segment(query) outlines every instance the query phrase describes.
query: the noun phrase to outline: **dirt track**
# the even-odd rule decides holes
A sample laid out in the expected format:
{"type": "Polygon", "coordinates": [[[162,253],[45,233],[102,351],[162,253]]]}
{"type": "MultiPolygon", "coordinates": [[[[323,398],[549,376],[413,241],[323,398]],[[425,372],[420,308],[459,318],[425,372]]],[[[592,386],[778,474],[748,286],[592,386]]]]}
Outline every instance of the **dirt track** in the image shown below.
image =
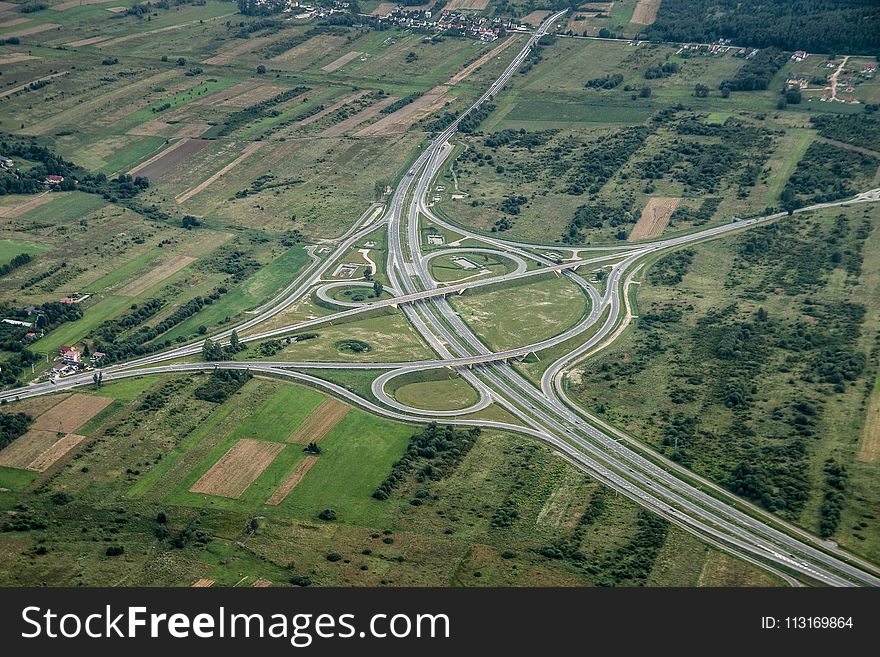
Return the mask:
{"type": "Polygon", "coordinates": [[[327,72],[333,72],[362,55],[364,53],[357,51],[352,51],[345,54],[321,68],[322,71],[327,72]]]}
{"type": "Polygon", "coordinates": [[[361,91],[345,97],[326,107],[322,110],[297,122],[297,126],[305,126],[316,122],[333,112],[350,103],[354,102],[367,95],[369,91],[361,91]]]}
{"type": "Polygon", "coordinates": [[[333,398],[328,398],[317,407],[292,433],[288,438],[286,442],[301,444],[307,444],[311,442],[317,442],[327,435],[350,410],[349,406],[333,398]]]}
{"type": "Polygon", "coordinates": [[[310,455],[305,457],[303,461],[299,463],[295,469],[282,484],[279,485],[270,497],[266,500],[266,504],[276,506],[283,502],[292,489],[302,480],[314,464],[317,462],[318,458],[310,455]]]}
{"type": "Polygon", "coordinates": [[[221,104],[238,109],[242,109],[250,107],[274,97],[285,91],[283,87],[268,85],[260,85],[252,89],[234,96],[221,104]]]}
{"type": "Polygon", "coordinates": [[[109,40],[112,37],[101,35],[103,36],[97,36],[86,38],[81,39],[66,43],[65,45],[71,47],[77,47],[94,45],[101,42],[109,40]]]}
{"type": "Polygon", "coordinates": [[[378,115],[383,109],[397,100],[396,97],[390,96],[366,108],[362,111],[329,127],[319,134],[326,137],[333,137],[345,134],[348,130],[361,124],[378,115]]]}
{"type": "Polygon", "coordinates": [[[113,402],[111,398],[82,394],[75,394],[67,398],[36,418],[31,426],[32,429],[68,433],[73,431],[81,426],[113,402]]]}
{"type": "Polygon", "coordinates": [[[376,122],[357,132],[355,136],[373,136],[395,134],[403,132],[419,119],[429,114],[442,106],[446,99],[449,88],[445,86],[438,86],[428,92],[411,103],[388,115],[376,122]]]}
{"type": "Polygon", "coordinates": [[[215,65],[223,65],[228,64],[240,56],[252,52],[274,40],[277,37],[273,36],[251,38],[247,39],[235,46],[210,57],[203,61],[204,64],[215,65]]]}
{"type": "Polygon", "coordinates": [[[38,78],[4,91],[0,93],[0,98],[3,98],[23,90],[33,84],[53,79],[62,76],[67,75],[68,71],[61,71],[63,72],[56,73],[38,78]]]}
{"type": "Polygon", "coordinates": [[[189,256],[178,256],[159,265],[143,276],[131,281],[130,283],[119,291],[119,295],[135,297],[141,294],[185,267],[197,259],[189,256]]]}
{"type": "Polygon", "coordinates": [[[446,84],[454,85],[469,77],[473,72],[498,55],[513,43],[516,39],[518,35],[512,35],[490,51],[485,54],[453,76],[446,84]]]}
{"type": "Polygon", "coordinates": [[[209,140],[182,139],[143,162],[128,171],[128,175],[145,177],[151,180],[155,180],[159,178],[172,168],[209,145],[209,140]]]}
{"type": "Polygon", "coordinates": [[[648,26],[653,24],[656,20],[657,14],[660,6],[661,0],[639,0],[632,17],[631,22],[641,25],[648,26]]]}
{"type": "Polygon", "coordinates": [[[46,192],[20,205],[0,208],[0,218],[13,219],[19,217],[33,209],[37,208],[57,198],[61,198],[60,193],[46,192]]]}
{"type": "Polygon", "coordinates": [[[11,53],[7,55],[0,56],[0,65],[4,65],[9,64],[35,59],[40,59],[40,57],[35,56],[24,53],[11,53]]]}
{"type": "Polygon", "coordinates": [[[56,432],[31,429],[0,451],[0,465],[15,468],[26,469],[36,459],[55,444],[60,439],[56,432]]]}
{"type": "Polygon", "coordinates": [[[58,433],[54,431],[36,430],[32,429],[14,441],[0,452],[0,465],[13,468],[26,469],[42,473],[86,438],[80,435],[69,433],[59,437],[58,433]]]}
{"type": "Polygon", "coordinates": [[[628,241],[642,240],[661,235],[668,224],[672,214],[680,202],[679,198],[659,197],[652,197],[648,201],[638,221],[629,236],[628,241]]]}
{"type": "Polygon", "coordinates": [[[221,177],[237,166],[254,152],[263,146],[266,142],[251,142],[246,146],[241,154],[234,160],[200,184],[193,188],[175,197],[176,203],[181,204],[185,202],[197,194],[203,191],[221,177]]]}
{"type": "Polygon", "coordinates": [[[67,454],[71,450],[84,440],[85,436],[69,433],[59,440],[33,460],[27,467],[31,470],[43,472],[67,454]]]}
{"type": "Polygon", "coordinates": [[[278,453],[284,449],[283,444],[266,441],[247,439],[241,439],[228,451],[189,489],[192,492],[238,499],[241,495],[259,476],[269,465],[278,453]]]}
{"type": "Polygon", "coordinates": [[[62,27],[60,24],[50,23],[46,23],[5,33],[1,36],[5,39],[13,37],[22,37],[40,33],[62,27]]]}
{"type": "Polygon", "coordinates": [[[221,20],[234,15],[231,13],[206,19],[190,21],[152,30],[124,35],[96,44],[100,48],[107,46],[113,46],[143,37],[148,37],[152,35],[185,28],[200,24],[221,20]]]}

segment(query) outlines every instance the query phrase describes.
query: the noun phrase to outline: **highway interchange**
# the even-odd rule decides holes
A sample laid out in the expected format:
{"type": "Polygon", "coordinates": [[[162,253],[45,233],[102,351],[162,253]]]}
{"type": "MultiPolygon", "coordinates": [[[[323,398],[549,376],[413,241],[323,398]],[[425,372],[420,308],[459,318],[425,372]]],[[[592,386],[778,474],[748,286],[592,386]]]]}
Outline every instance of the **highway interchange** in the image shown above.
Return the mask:
{"type": "MultiPolygon", "coordinates": [[[[426,204],[429,189],[452,150],[450,142],[464,116],[494,98],[527,57],[535,43],[565,12],[550,16],[532,35],[504,72],[470,108],[427,144],[400,181],[386,205],[372,204],[326,255],[310,247],[311,263],[278,295],[250,313],[250,317],[235,327],[242,340],[253,342],[372,312],[398,308],[436,354],[434,359],[412,362],[374,363],[266,361],[186,362],[201,353],[202,342],[195,343],[103,368],[103,381],[161,373],[211,370],[215,368],[246,369],[319,387],[377,414],[404,421],[423,422],[435,419],[450,424],[491,428],[527,435],[550,444],[560,455],[615,490],[715,546],[776,574],[791,584],[812,583],[835,586],[880,586],[878,568],[774,517],[636,445],[634,441],[597,418],[588,415],[566,396],[564,381],[568,369],[615,340],[631,321],[630,288],[647,256],[785,218],[785,213],[735,221],[697,232],[637,245],[577,247],[591,256],[558,262],[546,254],[555,247],[515,242],[474,233],[444,220],[426,204]],[[447,297],[476,288],[554,274],[565,276],[582,289],[590,308],[574,326],[551,338],[506,351],[492,352],[454,310],[447,297]],[[328,295],[335,285],[322,278],[364,237],[381,229],[387,231],[386,289],[393,297],[370,303],[339,302],[328,295]],[[386,391],[395,377],[439,368],[454,368],[477,392],[478,401],[472,407],[451,411],[427,411],[402,404],[386,391]],[[512,262],[512,271],[500,276],[479,276],[460,283],[440,284],[431,275],[430,261],[438,254],[482,253],[512,262]],[[323,301],[344,308],[329,314],[269,330],[258,327],[313,293],[323,301]],[[311,369],[356,369],[385,370],[372,382],[372,400],[345,388],[307,373],[311,369]],[[509,362],[565,344],[568,352],[548,364],[537,387],[509,362]],[[473,244],[422,253],[422,229],[425,219],[473,244]],[[496,403],[517,419],[518,424],[465,417],[496,403]],[[578,270],[605,267],[604,292],[579,274],[578,270]]],[[[93,383],[89,373],[1,392],[0,401],[32,397],[93,383]]],[[[852,199],[803,208],[795,212],[879,201],[880,190],[871,190],[852,199]]],[[[233,328],[211,336],[216,341],[226,341],[233,328]]]]}

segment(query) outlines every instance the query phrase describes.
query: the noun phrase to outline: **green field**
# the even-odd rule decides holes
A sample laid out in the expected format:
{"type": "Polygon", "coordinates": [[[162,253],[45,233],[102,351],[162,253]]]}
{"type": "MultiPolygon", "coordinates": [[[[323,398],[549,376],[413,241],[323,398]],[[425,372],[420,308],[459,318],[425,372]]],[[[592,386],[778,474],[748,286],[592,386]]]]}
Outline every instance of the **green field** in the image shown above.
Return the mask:
{"type": "Polygon", "coordinates": [[[508,349],[534,343],[553,336],[574,325],[587,310],[587,301],[580,289],[564,277],[549,275],[541,281],[517,284],[503,287],[494,286],[487,291],[468,292],[450,301],[462,317],[489,346],[496,350],[508,349]],[[530,313],[524,313],[516,310],[527,299],[530,307],[530,313]]]}
{"type": "Polygon", "coordinates": [[[434,370],[427,372],[421,372],[397,377],[389,382],[389,391],[397,401],[415,408],[430,410],[453,410],[462,409],[474,404],[478,401],[477,393],[470,384],[457,374],[443,370],[434,370]]]}
{"type": "MultiPolygon", "coordinates": [[[[53,529],[0,533],[0,583],[11,584],[39,577],[46,584],[110,584],[188,586],[201,577],[213,579],[217,586],[248,585],[260,577],[282,586],[295,576],[308,576],[312,584],[333,585],[591,585],[600,581],[621,550],[632,549],[637,508],[626,499],[606,494],[601,486],[537,443],[494,432],[484,432],[453,470],[437,480],[406,480],[390,499],[379,501],[371,494],[403,452],[411,434],[418,429],[351,410],[322,441],[318,460],[280,506],[263,504],[269,495],[303,458],[302,445],[287,445],[238,500],[190,493],[188,489],[239,437],[282,441],[286,430],[313,410],[325,396],[313,390],[276,381],[253,379],[222,406],[193,399],[192,393],[209,375],[188,377],[149,377],[106,385],[99,393],[113,395],[120,406],[95,433],[96,441],[73,456],[76,467],[61,469],[46,488],[34,485],[34,473],[0,467],[0,509],[23,503],[25,516],[50,519],[53,529]],[[572,524],[596,494],[605,497],[601,520],[576,536],[597,567],[592,574],[574,562],[540,556],[539,548],[572,538],[572,524]],[[498,509],[517,509],[516,521],[503,527],[494,520],[498,509]],[[110,544],[124,547],[124,559],[108,558],[104,553],[110,544]],[[52,504],[50,495],[60,489],[68,493],[68,504],[52,504]],[[44,544],[52,560],[33,557],[32,547],[44,544]],[[319,520],[315,515],[326,508],[336,512],[336,521],[319,520]],[[166,398],[163,406],[144,407],[149,395],[166,398]],[[330,553],[339,553],[351,563],[327,561],[330,553]],[[259,516],[256,533],[245,531],[254,516],[259,516]],[[164,512],[164,522],[157,522],[157,510],[164,512]]],[[[774,585],[775,581],[748,566],[715,552],[671,526],[661,551],[644,564],[643,577],[656,584],[774,585]],[[672,555],[687,555],[686,568],[672,555]]]]}
{"type": "Polygon", "coordinates": [[[70,194],[62,194],[45,204],[33,209],[21,216],[20,221],[27,222],[42,223],[46,221],[65,223],[82,218],[104,206],[106,202],[100,196],[78,192],[74,192],[70,194]]]}
{"type": "Polygon", "coordinates": [[[32,256],[36,256],[43,252],[49,250],[51,246],[34,242],[10,239],[0,239],[0,262],[4,263],[10,260],[19,254],[26,253],[32,256]]]}
{"type": "Polygon", "coordinates": [[[62,325],[34,343],[34,349],[42,353],[56,352],[63,345],[71,345],[75,344],[86,336],[103,322],[118,314],[132,302],[129,298],[118,296],[108,296],[93,303],[89,300],[83,303],[89,303],[82,318],[62,325]]]}
{"type": "Polygon", "coordinates": [[[299,271],[308,261],[307,253],[300,247],[293,247],[251,276],[217,302],[207,307],[201,312],[186,320],[164,335],[162,339],[173,339],[178,336],[192,334],[199,325],[214,327],[267,300],[294,280],[299,271]]]}
{"type": "Polygon", "coordinates": [[[128,146],[116,152],[110,157],[104,161],[99,171],[108,175],[126,172],[140,162],[159,152],[167,141],[161,137],[146,137],[133,142],[128,146]]]}

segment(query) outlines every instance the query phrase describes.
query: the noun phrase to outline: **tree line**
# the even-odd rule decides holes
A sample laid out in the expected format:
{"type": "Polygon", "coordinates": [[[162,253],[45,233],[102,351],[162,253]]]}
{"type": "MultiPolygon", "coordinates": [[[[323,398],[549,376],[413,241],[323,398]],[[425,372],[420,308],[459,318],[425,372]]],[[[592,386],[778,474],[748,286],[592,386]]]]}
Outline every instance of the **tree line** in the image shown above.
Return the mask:
{"type": "Polygon", "coordinates": [[[392,471],[374,491],[373,497],[380,500],[386,500],[394,490],[403,484],[413,472],[417,481],[438,480],[448,475],[471,448],[480,434],[480,429],[476,427],[466,430],[456,430],[451,426],[439,427],[436,422],[431,422],[423,430],[412,435],[404,456],[392,465],[392,471]]]}
{"type": "Polygon", "coordinates": [[[679,42],[714,42],[721,38],[731,39],[737,45],[760,48],[773,46],[790,51],[799,50],[822,53],[839,52],[863,55],[880,55],[880,5],[874,0],[714,0],[710,3],[691,0],[663,0],[654,24],[645,31],[650,39],[679,42]]]}

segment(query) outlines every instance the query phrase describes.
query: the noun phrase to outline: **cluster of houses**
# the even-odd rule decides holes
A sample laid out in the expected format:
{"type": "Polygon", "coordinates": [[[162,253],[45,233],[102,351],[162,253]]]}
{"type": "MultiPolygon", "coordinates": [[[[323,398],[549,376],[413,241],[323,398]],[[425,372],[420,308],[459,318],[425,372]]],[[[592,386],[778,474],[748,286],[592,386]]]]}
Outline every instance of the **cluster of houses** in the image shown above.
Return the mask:
{"type": "Polygon", "coordinates": [[[281,3],[276,0],[256,0],[257,6],[276,6],[283,5],[282,13],[292,13],[294,19],[298,19],[303,20],[315,18],[325,18],[333,14],[346,13],[350,12],[350,3],[345,1],[335,0],[330,7],[318,6],[308,3],[303,3],[293,0],[285,0],[281,3]]]}
{"type": "Polygon", "coordinates": [[[59,350],[59,354],[55,361],[55,365],[44,373],[44,376],[50,379],[55,379],[83,371],[92,370],[96,366],[105,358],[106,354],[102,352],[94,352],[88,357],[82,352],[74,346],[66,345],[62,345],[59,350]]]}
{"type": "Polygon", "coordinates": [[[508,30],[531,29],[527,25],[522,25],[513,19],[493,18],[463,12],[449,11],[441,11],[438,15],[431,11],[415,7],[395,6],[385,14],[378,17],[381,23],[434,34],[444,32],[469,36],[485,42],[491,42],[505,35],[508,30]]]}
{"type": "MultiPolygon", "coordinates": [[[[808,98],[808,102],[817,99],[821,102],[841,102],[847,104],[858,104],[860,101],[854,97],[855,87],[861,81],[872,79],[876,74],[877,64],[870,62],[859,64],[860,68],[847,68],[848,57],[840,61],[829,59],[820,62],[816,65],[816,69],[824,69],[823,72],[808,79],[808,75],[801,73],[792,73],[785,81],[785,90],[798,89],[805,91],[821,91],[822,95],[808,98]]],[[[797,63],[801,63],[811,56],[805,50],[794,51],[790,59],[797,63]]]]}

